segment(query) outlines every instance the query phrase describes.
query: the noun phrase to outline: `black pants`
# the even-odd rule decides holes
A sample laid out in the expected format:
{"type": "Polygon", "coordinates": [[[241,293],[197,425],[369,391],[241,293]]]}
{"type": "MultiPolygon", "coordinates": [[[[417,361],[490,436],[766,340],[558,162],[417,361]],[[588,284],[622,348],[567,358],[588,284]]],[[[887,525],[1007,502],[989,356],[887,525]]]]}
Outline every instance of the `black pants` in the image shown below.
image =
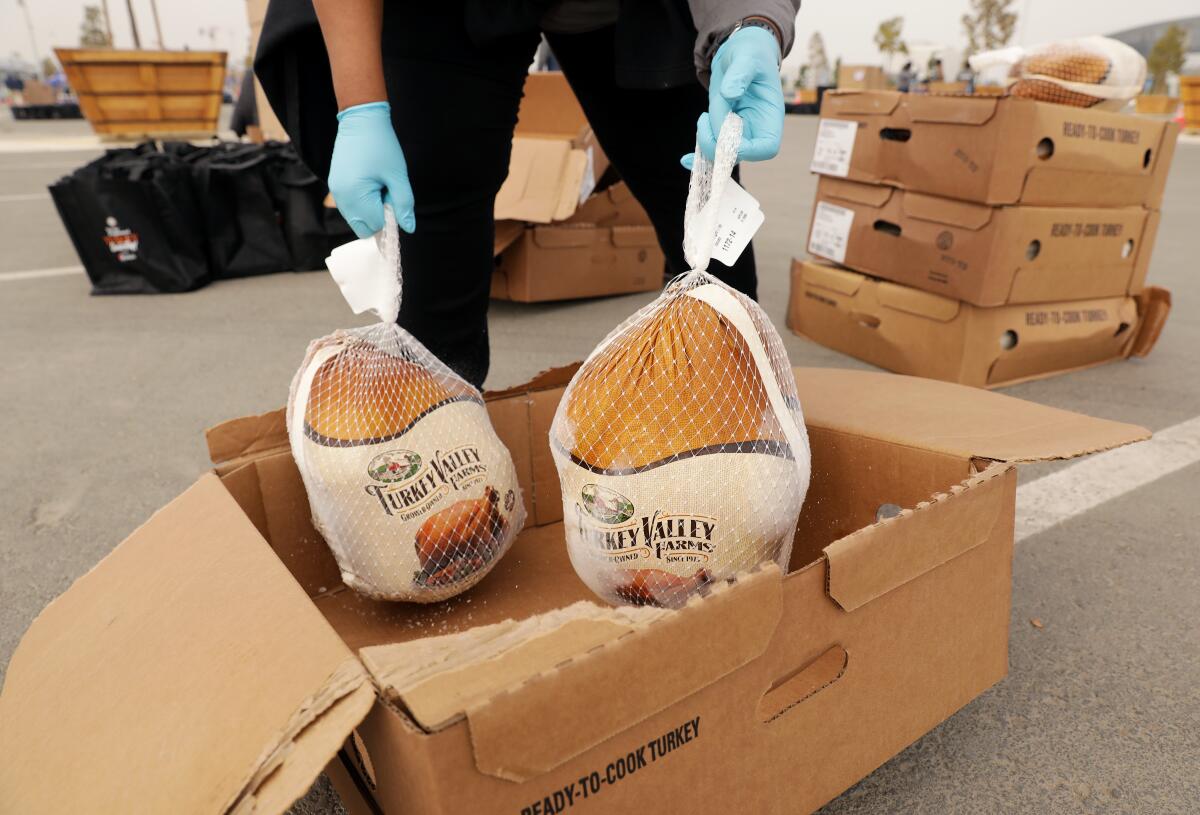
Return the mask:
{"type": "MultiPolygon", "coordinates": [[[[489,363],[487,312],[493,263],[494,199],[507,174],[513,132],[525,77],[540,38],[532,31],[479,45],[467,35],[462,4],[445,0],[438,3],[385,4],[383,48],[385,71],[395,130],[406,156],[415,200],[416,233],[400,237],[405,286],[399,322],[448,365],[478,387],[485,380],[489,363]]],[[[678,158],[694,147],[696,118],[707,108],[707,93],[699,83],[656,91],[616,87],[612,28],[582,34],[548,35],[548,39],[606,155],[650,216],[666,258],[669,276],[688,270],[682,254],[683,218],[689,177],[678,158]]],[[[732,268],[714,262],[709,271],[752,297],[757,293],[753,254],[749,248],[732,268]]]]}

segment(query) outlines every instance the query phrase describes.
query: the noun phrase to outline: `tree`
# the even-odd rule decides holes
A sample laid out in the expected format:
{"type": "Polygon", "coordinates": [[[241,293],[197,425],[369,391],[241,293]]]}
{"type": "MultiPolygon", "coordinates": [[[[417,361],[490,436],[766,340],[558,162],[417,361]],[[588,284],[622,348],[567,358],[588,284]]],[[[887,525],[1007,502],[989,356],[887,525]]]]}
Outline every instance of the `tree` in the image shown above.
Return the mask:
{"type": "Polygon", "coordinates": [[[808,70],[807,78],[811,83],[810,88],[829,83],[829,64],[822,36],[819,32],[814,32],[809,41],[808,48],[808,70]]]}
{"type": "Polygon", "coordinates": [[[102,10],[99,6],[88,5],[83,8],[84,17],[80,27],[80,45],[84,47],[95,47],[102,48],[111,47],[112,43],[107,31],[102,10]]]}
{"type": "Polygon", "coordinates": [[[962,23],[968,39],[967,55],[1004,47],[1012,37],[1017,19],[1017,14],[1009,10],[1015,0],[968,0],[971,13],[962,15],[962,23]]]}
{"type": "Polygon", "coordinates": [[[1151,93],[1158,94],[1165,93],[1167,73],[1180,73],[1184,67],[1187,35],[1183,28],[1175,24],[1171,24],[1153,46],[1147,58],[1147,70],[1152,80],[1151,93]]]}
{"type": "Polygon", "coordinates": [[[908,53],[907,47],[902,38],[903,17],[897,16],[881,22],[874,37],[874,41],[878,49],[885,57],[889,68],[890,68],[897,53],[904,54],[908,53]]]}

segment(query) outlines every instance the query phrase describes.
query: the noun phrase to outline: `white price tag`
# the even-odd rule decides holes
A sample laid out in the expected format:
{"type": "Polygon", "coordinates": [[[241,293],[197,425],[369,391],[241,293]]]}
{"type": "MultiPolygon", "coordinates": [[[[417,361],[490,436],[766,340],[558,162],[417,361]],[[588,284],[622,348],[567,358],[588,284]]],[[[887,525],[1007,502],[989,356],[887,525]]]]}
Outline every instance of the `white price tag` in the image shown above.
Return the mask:
{"type": "Polygon", "coordinates": [[[743,188],[731,178],[727,180],[717,213],[712,258],[730,267],[735,263],[765,219],[758,202],[743,188]]]}
{"type": "Polygon", "coordinates": [[[844,262],[850,232],[855,215],[852,210],[821,201],[817,205],[813,218],[808,250],[811,254],[823,257],[839,263],[844,262]]]}
{"type": "Polygon", "coordinates": [[[854,121],[821,118],[813,155],[810,165],[810,171],[823,174],[844,177],[848,176],[858,123],[854,121]]]}

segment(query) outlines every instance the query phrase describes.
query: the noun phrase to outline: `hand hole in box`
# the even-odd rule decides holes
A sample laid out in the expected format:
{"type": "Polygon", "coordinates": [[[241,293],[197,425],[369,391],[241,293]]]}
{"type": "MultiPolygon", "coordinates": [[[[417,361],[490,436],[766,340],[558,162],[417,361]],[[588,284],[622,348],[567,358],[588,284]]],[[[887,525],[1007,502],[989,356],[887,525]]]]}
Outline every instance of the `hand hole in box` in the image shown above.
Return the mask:
{"type": "Polygon", "coordinates": [[[874,222],[873,227],[875,231],[882,232],[889,235],[900,237],[902,231],[901,227],[897,224],[885,220],[879,219],[874,222]]]}
{"type": "Polygon", "coordinates": [[[1134,241],[1130,238],[1122,245],[1121,256],[1123,259],[1128,258],[1132,255],[1134,247],[1134,241]]]}
{"type": "Polygon", "coordinates": [[[1113,336],[1118,337],[1122,335],[1126,331],[1130,328],[1130,324],[1126,322],[1121,322],[1118,326],[1113,336]]]}
{"type": "Polygon", "coordinates": [[[1053,156],[1054,150],[1054,141],[1047,137],[1039,141],[1036,148],[1037,157],[1042,160],[1046,160],[1053,156]]]}
{"type": "Polygon", "coordinates": [[[881,139],[900,142],[907,142],[911,137],[911,130],[904,128],[882,128],[879,133],[881,139]]]}
{"type": "Polygon", "coordinates": [[[772,723],[808,699],[837,682],[846,672],[848,665],[848,652],[840,645],[834,645],[799,669],[775,681],[758,702],[758,719],[764,723],[772,723]]]}
{"type": "Polygon", "coordinates": [[[1148,168],[1150,165],[1152,157],[1152,149],[1147,148],[1144,153],[1142,164],[1144,168],[1148,168]]]}
{"type": "Polygon", "coordinates": [[[1034,239],[1028,245],[1025,254],[1027,260],[1031,261],[1038,257],[1040,253],[1041,245],[1040,240],[1034,239]]]}
{"type": "Polygon", "coordinates": [[[1019,338],[1017,332],[1013,330],[1007,330],[1000,336],[1000,345],[1003,350],[1010,350],[1016,347],[1019,341],[1019,338]]]}

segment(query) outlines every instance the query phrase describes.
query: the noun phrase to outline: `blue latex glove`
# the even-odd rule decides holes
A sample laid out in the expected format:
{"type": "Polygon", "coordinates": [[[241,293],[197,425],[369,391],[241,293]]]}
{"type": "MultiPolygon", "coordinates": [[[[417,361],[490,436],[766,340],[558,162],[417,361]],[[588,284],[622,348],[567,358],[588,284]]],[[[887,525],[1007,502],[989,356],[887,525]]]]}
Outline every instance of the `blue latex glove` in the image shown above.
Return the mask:
{"type": "Polygon", "coordinates": [[[358,237],[364,238],[384,229],[384,203],[391,205],[400,228],[412,234],[415,228],[414,200],[404,155],[391,123],[390,105],[386,102],[374,102],[346,108],[337,115],[339,125],[332,155],[328,185],[338,209],[358,237]]]}
{"type": "MultiPolygon", "coordinates": [[[[737,160],[758,161],[773,158],[780,149],[785,111],[779,70],[780,48],[774,35],[764,28],[752,26],[738,29],[719,47],[712,62],[709,89],[709,110],[700,116],[697,126],[697,142],[704,155],[711,161],[714,157],[717,137],[726,114],[733,110],[744,119],[743,135],[737,160]]],[[[690,171],[694,155],[690,153],[682,157],[682,165],[690,171]]]]}

